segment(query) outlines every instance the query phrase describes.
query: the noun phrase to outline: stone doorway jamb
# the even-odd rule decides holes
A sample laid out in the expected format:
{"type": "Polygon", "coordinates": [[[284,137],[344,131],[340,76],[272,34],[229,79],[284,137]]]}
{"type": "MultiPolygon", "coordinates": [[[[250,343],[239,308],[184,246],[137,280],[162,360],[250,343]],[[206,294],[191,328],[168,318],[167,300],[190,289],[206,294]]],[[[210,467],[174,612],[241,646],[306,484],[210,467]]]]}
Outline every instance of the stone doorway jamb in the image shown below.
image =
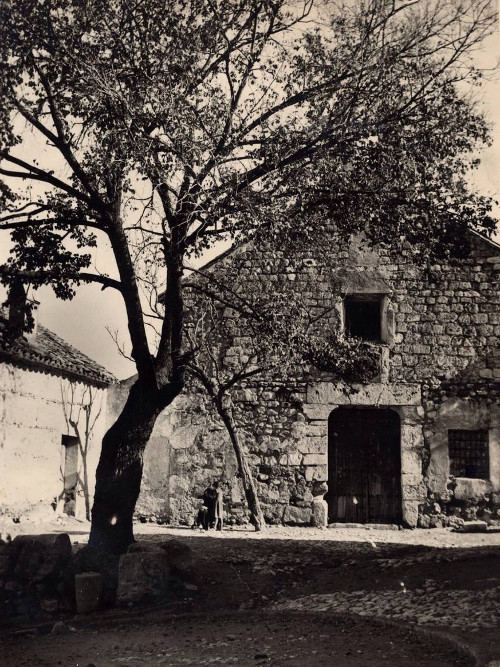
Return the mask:
{"type": "Polygon", "coordinates": [[[401,423],[401,472],[402,514],[404,526],[416,527],[418,518],[418,506],[426,499],[426,488],[423,480],[422,465],[424,447],[422,428],[422,423],[424,412],[421,403],[421,390],[419,384],[385,383],[377,383],[355,386],[355,393],[346,393],[336,384],[328,382],[319,382],[307,386],[307,402],[303,405],[304,413],[311,423],[306,427],[302,449],[306,468],[306,481],[328,482],[328,419],[331,412],[340,406],[367,407],[381,407],[393,409],[399,415],[401,423]],[[312,451],[316,452],[314,456],[308,453],[312,451]]]}

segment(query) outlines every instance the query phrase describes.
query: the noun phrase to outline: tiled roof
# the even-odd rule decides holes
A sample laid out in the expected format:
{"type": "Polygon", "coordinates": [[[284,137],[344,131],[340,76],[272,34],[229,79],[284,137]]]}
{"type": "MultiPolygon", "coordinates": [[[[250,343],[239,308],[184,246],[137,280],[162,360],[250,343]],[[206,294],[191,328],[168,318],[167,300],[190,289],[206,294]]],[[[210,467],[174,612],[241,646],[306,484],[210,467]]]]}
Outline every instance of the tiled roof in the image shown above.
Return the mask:
{"type": "Polygon", "coordinates": [[[45,372],[78,380],[99,386],[105,386],[116,382],[116,378],[104,368],[46,328],[38,324],[35,340],[28,340],[24,337],[16,339],[13,343],[9,343],[5,335],[6,325],[6,319],[0,311],[0,360],[14,365],[33,370],[45,372]]]}

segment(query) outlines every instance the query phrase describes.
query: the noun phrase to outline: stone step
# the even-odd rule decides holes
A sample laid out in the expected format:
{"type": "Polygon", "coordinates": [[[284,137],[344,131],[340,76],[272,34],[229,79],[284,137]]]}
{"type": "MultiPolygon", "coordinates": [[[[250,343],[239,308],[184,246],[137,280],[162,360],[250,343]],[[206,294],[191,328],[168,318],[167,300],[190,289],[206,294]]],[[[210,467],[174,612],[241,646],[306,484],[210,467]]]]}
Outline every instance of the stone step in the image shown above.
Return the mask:
{"type": "Polygon", "coordinates": [[[328,529],[355,529],[378,530],[388,530],[395,531],[399,530],[399,526],[395,524],[383,524],[369,523],[365,524],[357,523],[349,523],[336,522],[328,524],[328,529]]]}
{"type": "Polygon", "coordinates": [[[463,525],[460,528],[460,532],[468,533],[479,532],[487,532],[488,525],[485,521],[476,520],[472,521],[465,521],[463,525]]]}

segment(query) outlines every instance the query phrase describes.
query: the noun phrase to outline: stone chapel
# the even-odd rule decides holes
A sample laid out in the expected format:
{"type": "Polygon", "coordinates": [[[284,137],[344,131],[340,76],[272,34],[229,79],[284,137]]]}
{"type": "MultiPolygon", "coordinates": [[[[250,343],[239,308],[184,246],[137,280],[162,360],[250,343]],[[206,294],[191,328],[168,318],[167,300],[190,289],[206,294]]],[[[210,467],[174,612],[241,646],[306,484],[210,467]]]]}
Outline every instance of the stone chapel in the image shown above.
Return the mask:
{"type": "MultiPolygon", "coordinates": [[[[234,414],[242,434],[266,519],[270,523],[324,525],[328,522],[391,523],[410,527],[448,525],[455,519],[500,519],[500,246],[471,231],[469,256],[459,260],[443,260],[423,269],[408,248],[395,255],[382,246],[371,247],[354,237],[348,246],[314,256],[298,249],[294,254],[277,250],[255,253],[250,244],[224,257],[228,280],[248,294],[253,290],[272,292],[289,283],[311,310],[327,310],[331,299],[331,275],[340,287],[332,309],[321,325],[368,342],[378,353],[378,371],[371,380],[347,389],[331,375],[308,368],[288,386],[261,375],[233,391],[234,414]]],[[[187,390],[160,416],[146,453],[143,485],[136,512],[142,517],[170,522],[191,524],[202,489],[215,478],[227,482],[226,508],[229,522],[244,523],[247,515],[236,463],[224,428],[203,393],[187,390]]],[[[231,338],[222,346],[227,364],[245,358],[248,334],[236,311],[225,308],[231,338]]],[[[111,388],[110,404],[115,412],[119,410],[132,379],[111,388]]]]}

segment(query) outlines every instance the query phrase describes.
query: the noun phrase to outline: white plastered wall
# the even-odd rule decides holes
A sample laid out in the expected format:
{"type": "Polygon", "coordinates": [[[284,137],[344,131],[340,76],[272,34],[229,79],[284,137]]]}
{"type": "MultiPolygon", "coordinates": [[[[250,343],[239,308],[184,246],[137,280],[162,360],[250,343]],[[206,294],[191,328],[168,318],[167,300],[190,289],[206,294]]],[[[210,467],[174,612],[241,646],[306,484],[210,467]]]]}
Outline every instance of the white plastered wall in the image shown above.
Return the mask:
{"type": "MultiPolygon", "coordinates": [[[[87,400],[88,386],[79,382],[73,382],[54,375],[25,370],[2,362],[0,369],[0,512],[4,516],[21,516],[37,508],[49,511],[50,504],[62,493],[65,451],[61,441],[63,435],[75,435],[74,429],[69,425],[67,418],[73,401],[73,419],[78,420],[80,429],[83,434],[84,422],[83,410],[78,410],[78,403],[87,400]]],[[[106,418],[106,390],[92,388],[94,399],[92,415],[96,416],[100,412],[92,431],[87,456],[90,498],[91,504],[95,483],[95,475],[106,418]]],[[[76,515],[82,519],[85,514],[84,499],[81,492],[77,498],[76,515]]],[[[79,453],[79,472],[81,473],[81,457],[79,453]]]]}

